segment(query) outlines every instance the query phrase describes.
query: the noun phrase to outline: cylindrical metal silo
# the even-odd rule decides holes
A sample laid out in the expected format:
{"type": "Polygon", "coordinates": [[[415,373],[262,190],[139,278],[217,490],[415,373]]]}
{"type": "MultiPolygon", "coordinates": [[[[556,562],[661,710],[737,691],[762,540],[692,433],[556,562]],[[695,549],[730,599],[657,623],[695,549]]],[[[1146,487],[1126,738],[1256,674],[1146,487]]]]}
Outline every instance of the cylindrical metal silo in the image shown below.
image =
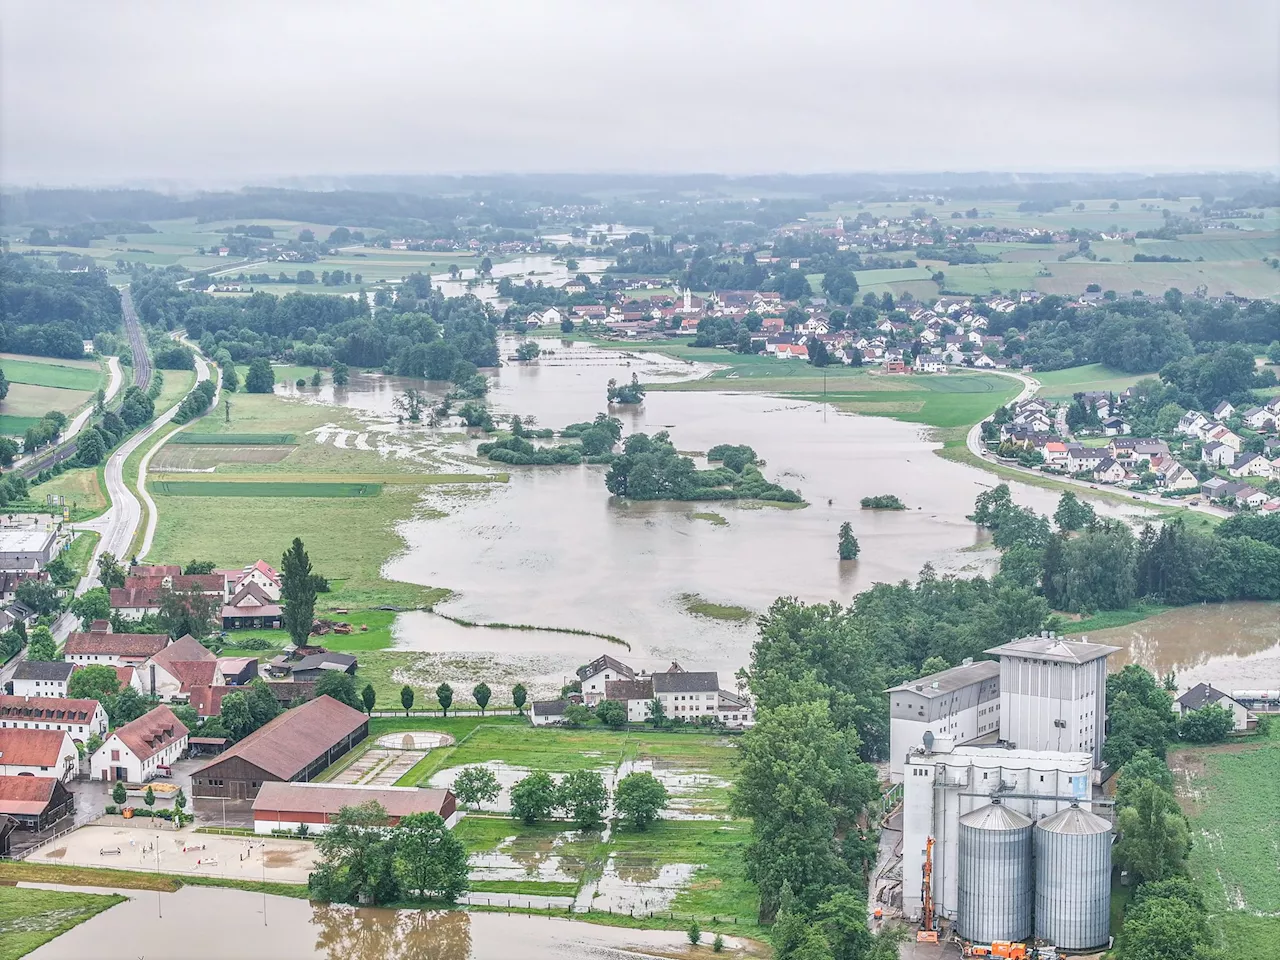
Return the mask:
{"type": "Polygon", "coordinates": [[[1035,936],[1063,949],[1083,950],[1106,945],[1109,933],[1112,851],[1111,825],[1104,819],[1074,805],[1037,822],[1034,833],[1036,861],[1035,936]]]}
{"type": "Polygon", "coordinates": [[[1032,929],[1033,877],[1032,854],[1032,820],[995,802],[959,817],[959,842],[957,908],[957,929],[961,936],[974,942],[989,943],[998,940],[1023,940],[1030,936],[1032,929]]]}

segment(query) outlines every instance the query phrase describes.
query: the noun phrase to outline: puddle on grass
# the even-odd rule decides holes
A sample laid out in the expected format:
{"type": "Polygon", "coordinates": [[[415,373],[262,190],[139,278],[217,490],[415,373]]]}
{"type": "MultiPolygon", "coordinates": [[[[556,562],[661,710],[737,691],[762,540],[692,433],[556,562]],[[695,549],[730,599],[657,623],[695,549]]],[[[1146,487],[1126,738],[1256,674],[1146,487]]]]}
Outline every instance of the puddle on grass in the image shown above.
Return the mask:
{"type": "Polygon", "coordinates": [[[600,833],[579,831],[567,831],[559,834],[534,836],[510,836],[501,841],[494,851],[471,855],[469,859],[472,879],[485,881],[502,880],[536,880],[544,882],[559,882],[576,883],[587,866],[591,853],[600,840],[600,833]]]}
{"type": "Polygon", "coordinates": [[[634,772],[650,772],[666,787],[670,798],[669,805],[662,815],[665,819],[713,821],[730,819],[727,812],[727,796],[708,795],[708,791],[726,791],[732,786],[729,781],[711,774],[692,772],[670,761],[646,759],[626,762],[620,765],[617,775],[618,779],[634,772]]]}
{"type": "Polygon", "coordinates": [[[580,894],[579,903],[588,899],[593,909],[636,914],[669,910],[678,893],[691,882],[698,865],[678,863],[658,864],[654,858],[615,854],[610,855],[600,879],[592,886],[589,897],[580,894]]]}

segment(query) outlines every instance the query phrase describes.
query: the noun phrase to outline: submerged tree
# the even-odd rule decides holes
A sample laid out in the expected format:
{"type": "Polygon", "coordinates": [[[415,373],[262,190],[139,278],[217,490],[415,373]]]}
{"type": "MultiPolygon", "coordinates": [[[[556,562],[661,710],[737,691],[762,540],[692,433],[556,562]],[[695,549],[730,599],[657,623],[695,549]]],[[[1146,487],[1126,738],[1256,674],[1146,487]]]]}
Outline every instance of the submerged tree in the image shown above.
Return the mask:
{"type": "Polygon", "coordinates": [[[838,548],[839,557],[842,561],[856,559],[859,552],[859,544],[853,534],[851,523],[846,521],[841,526],[839,531],[838,548]]]}
{"type": "Polygon", "coordinates": [[[423,410],[428,407],[428,398],[423,392],[415,388],[409,388],[393,399],[393,407],[413,423],[421,420],[423,410]]]}

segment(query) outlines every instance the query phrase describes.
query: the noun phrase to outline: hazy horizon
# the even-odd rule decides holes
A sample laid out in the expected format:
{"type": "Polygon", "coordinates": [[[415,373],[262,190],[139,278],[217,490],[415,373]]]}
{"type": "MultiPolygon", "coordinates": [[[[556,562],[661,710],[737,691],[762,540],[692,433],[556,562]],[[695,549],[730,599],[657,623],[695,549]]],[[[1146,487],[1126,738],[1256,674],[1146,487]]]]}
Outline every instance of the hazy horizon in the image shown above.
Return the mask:
{"type": "Polygon", "coordinates": [[[538,5],[376,2],[355,8],[330,2],[223,3],[212,14],[183,6],[0,0],[0,182],[14,186],[152,185],[163,188],[216,188],[379,175],[580,173],[729,175],[967,171],[1061,173],[1275,172],[1279,166],[1280,4],[1246,0],[1211,9],[1187,0],[1117,4],[1091,0],[1060,9],[1005,0],[862,5],[814,2],[779,9],[754,1],[599,5],[573,0],[538,5]]]}

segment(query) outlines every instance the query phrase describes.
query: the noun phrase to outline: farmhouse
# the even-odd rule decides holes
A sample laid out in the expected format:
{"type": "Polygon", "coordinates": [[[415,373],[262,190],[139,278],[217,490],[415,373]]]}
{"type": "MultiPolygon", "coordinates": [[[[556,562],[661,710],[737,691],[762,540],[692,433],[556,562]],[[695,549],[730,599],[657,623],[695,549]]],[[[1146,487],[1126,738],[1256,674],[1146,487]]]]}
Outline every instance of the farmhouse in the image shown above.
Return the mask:
{"type": "Polygon", "coordinates": [[[0,697],[0,728],[60,730],[71,735],[75,743],[83,745],[94,734],[105,737],[108,727],[107,714],[99,702],[91,699],[73,699],[53,697],[27,697],[14,695],[0,697]]]}
{"type": "Polygon", "coordinates": [[[277,629],[281,627],[283,611],[276,599],[272,599],[267,589],[252,581],[248,581],[239,586],[234,594],[223,604],[220,615],[223,629],[227,630],[242,629],[277,629]]]}
{"type": "Polygon", "coordinates": [[[1181,716],[1185,716],[1190,712],[1202,709],[1207,706],[1214,705],[1224,708],[1232,714],[1234,722],[1234,731],[1241,732],[1255,728],[1257,724],[1257,717],[1249,712],[1244,706],[1232,697],[1208,684],[1198,683],[1177,699],[1176,706],[1181,716]]]}
{"type": "Polygon", "coordinates": [[[16,729],[11,728],[0,728],[0,776],[11,775],[52,777],[64,781],[69,779],[76,773],[79,763],[78,753],[70,735],[61,730],[16,729]]]}
{"type": "Polygon", "coordinates": [[[606,686],[605,699],[620,702],[626,706],[628,722],[643,722],[651,716],[654,695],[652,678],[632,679],[610,681],[606,686]]]}
{"type": "Polygon", "coordinates": [[[38,661],[22,660],[16,666],[12,677],[13,695],[25,697],[62,697],[66,695],[69,679],[75,668],[74,664],[63,661],[38,661]]]}
{"type": "Polygon", "coordinates": [[[60,779],[53,777],[5,775],[0,777],[0,818],[10,817],[17,821],[19,828],[36,831],[42,830],[74,811],[74,797],[60,779]]]}
{"type": "Polygon", "coordinates": [[[715,672],[687,672],[673,664],[672,669],[662,673],[655,673],[651,675],[655,699],[662,703],[667,717],[692,720],[702,715],[716,716],[718,712],[719,687],[718,676],[715,672]]]}
{"type": "Polygon", "coordinates": [[[70,633],[63,649],[64,660],[76,664],[130,665],[139,666],[168,646],[170,638],[164,634],[119,634],[112,632],[109,626],[106,630],[86,633],[70,633]]]}
{"type": "Polygon", "coordinates": [[[453,827],[458,820],[456,800],[451,791],[410,787],[384,787],[378,788],[322,783],[264,782],[252,804],[255,834],[269,834],[276,830],[296,831],[305,824],[309,833],[321,833],[327,830],[342,808],[376,801],[386,812],[390,826],[397,825],[402,817],[423,813],[435,813],[444,819],[448,827],[453,827]]]}
{"type": "Polygon", "coordinates": [[[618,680],[632,680],[635,676],[634,671],[627,665],[605,654],[578,670],[584,702],[589,706],[593,706],[602,699],[614,699],[607,696],[607,684],[618,680]]]}
{"type": "Polygon", "coordinates": [[[186,750],[189,732],[168,706],[157,706],[146,714],[116,729],[93,755],[90,764],[90,775],[94,780],[124,781],[142,783],[154,778],[159,772],[158,768],[171,766],[186,750]]]}
{"type": "Polygon", "coordinates": [[[563,722],[566,709],[569,705],[568,701],[561,700],[553,701],[534,701],[531,705],[530,718],[533,725],[538,726],[553,725],[563,722]]]}
{"type": "Polygon", "coordinates": [[[327,696],[321,696],[285,712],[240,741],[196,772],[192,780],[194,796],[242,800],[255,798],[264,783],[310,781],[333,762],[367,737],[369,723],[365,714],[327,696]]]}
{"type": "Polygon", "coordinates": [[[215,655],[191,636],[187,635],[170,644],[148,659],[141,667],[145,691],[149,695],[167,701],[189,693],[192,686],[214,684],[217,671],[217,659],[215,655]]]}

